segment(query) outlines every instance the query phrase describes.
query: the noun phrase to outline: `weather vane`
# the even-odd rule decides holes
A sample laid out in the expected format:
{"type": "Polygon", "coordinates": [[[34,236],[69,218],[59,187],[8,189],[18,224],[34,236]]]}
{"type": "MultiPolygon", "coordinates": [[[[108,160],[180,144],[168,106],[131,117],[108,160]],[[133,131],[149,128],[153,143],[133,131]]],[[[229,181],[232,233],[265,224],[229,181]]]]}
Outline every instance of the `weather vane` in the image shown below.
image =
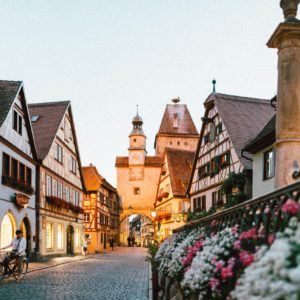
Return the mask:
{"type": "Polygon", "coordinates": [[[137,109],[137,115],[139,115],[139,105],[138,104],[136,105],[137,109]]]}
{"type": "Polygon", "coordinates": [[[214,78],[212,82],[213,86],[213,93],[216,93],[216,84],[217,82],[214,78]]]}

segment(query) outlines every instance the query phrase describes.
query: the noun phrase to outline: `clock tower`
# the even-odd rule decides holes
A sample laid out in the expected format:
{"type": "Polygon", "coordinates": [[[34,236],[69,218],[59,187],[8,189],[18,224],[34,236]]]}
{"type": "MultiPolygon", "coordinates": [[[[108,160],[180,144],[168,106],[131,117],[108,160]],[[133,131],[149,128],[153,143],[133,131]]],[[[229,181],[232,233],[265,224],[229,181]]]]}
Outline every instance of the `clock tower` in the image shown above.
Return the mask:
{"type": "Polygon", "coordinates": [[[146,150],[146,137],[144,133],[142,128],[143,122],[142,118],[139,115],[137,110],[137,115],[132,119],[133,128],[129,136],[130,141],[130,145],[128,149],[129,153],[129,165],[144,165],[145,163],[145,158],[147,153],[146,150]]]}

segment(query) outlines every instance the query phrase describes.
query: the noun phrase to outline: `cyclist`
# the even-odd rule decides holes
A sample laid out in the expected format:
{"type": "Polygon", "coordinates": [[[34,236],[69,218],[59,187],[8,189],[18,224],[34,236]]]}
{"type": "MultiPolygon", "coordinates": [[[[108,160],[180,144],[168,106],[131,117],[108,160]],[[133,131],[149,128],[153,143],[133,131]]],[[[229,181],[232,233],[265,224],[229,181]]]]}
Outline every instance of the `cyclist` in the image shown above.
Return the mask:
{"type": "Polygon", "coordinates": [[[18,277],[16,281],[19,282],[21,281],[21,277],[23,266],[23,260],[26,255],[26,240],[23,236],[23,234],[22,230],[16,230],[16,236],[9,245],[8,245],[4,247],[0,248],[0,250],[3,250],[12,247],[12,251],[10,252],[9,256],[5,258],[6,266],[11,260],[16,260],[16,262],[18,266],[18,277]]]}

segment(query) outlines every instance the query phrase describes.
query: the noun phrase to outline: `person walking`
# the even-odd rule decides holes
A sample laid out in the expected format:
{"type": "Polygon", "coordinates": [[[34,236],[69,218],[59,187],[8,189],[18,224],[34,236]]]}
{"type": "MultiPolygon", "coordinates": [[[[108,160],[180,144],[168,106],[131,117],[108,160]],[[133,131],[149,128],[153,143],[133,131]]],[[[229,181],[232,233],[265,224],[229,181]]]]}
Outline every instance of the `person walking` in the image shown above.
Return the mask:
{"type": "Polygon", "coordinates": [[[135,237],[133,235],[132,240],[132,247],[136,246],[135,245],[135,237]]]}
{"type": "Polygon", "coordinates": [[[110,246],[112,251],[113,251],[114,245],[114,241],[115,243],[113,236],[111,236],[109,240],[110,246]]]}
{"type": "Polygon", "coordinates": [[[85,257],[87,253],[88,243],[87,238],[84,238],[83,243],[83,249],[84,255],[85,257]]]}
{"type": "Polygon", "coordinates": [[[131,239],[129,235],[127,239],[128,245],[129,248],[131,245],[131,239]]]}

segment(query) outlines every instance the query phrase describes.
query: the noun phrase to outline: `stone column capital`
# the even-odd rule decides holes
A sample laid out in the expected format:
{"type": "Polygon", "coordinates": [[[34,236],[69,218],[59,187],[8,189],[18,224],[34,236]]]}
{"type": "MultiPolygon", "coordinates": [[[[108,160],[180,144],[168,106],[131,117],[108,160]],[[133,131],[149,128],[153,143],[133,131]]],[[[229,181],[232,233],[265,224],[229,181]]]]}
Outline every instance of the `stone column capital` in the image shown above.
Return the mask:
{"type": "Polygon", "coordinates": [[[285,42],[285,47],[292,46],[300,47],[300,23],[280,23],[271,37],[267,43],[268,48],[275,48],[279,49],[282,47],[282,43],[285,42]]]}

